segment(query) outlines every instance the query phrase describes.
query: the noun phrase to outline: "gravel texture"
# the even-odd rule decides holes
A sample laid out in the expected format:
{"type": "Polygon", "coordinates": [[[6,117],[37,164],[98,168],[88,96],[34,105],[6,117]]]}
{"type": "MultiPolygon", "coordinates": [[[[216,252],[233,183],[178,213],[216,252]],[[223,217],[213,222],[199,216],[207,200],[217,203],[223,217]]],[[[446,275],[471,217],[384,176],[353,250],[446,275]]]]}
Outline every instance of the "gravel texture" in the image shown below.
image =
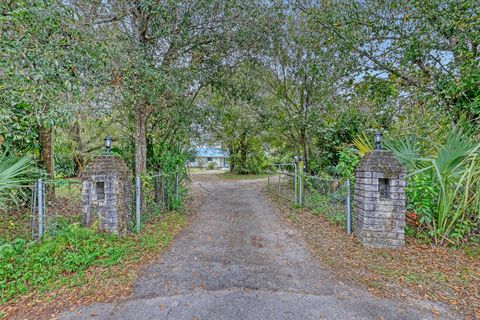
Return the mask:
{"type": "Polygon", "coordinates": [[[140,274],[131,297],[112,303],[98,303],[61,314],[59,319],[434,319],[443,318],[430,312],[431,304],[424,302],[411,304],[376,298],[364,290],[347,286],[337,280],[311,257],[299,235],[294,230],[282,223],[262,193],[263,180],[238,180],[228,181],[197,175],[192,182],[193,190],[202,190],[205,197],[192,224],[174,241],[170,249],[156,262],[146,267],[140,274]]]}

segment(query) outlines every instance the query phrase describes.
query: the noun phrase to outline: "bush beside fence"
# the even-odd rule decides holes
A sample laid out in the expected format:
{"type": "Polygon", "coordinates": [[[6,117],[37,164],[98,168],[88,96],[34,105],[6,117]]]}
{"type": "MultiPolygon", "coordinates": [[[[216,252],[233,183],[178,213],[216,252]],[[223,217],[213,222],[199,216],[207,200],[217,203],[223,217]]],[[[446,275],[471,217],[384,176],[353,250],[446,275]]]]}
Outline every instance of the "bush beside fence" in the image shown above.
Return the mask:
{"type": "Polygon", "coordinates": [[[296,163],[288,163],[286,164],[275,164],[270,167],[268,171],[268,191],[278,197],[290,201],[296,206],[304,207],[316,214],[322,214],[328,221],[346,225],[347,234],[351,234],[351,192],[349,180],[329,179],[308,175],[299,170],[296,163]]]}
{"type": "Polygon", "coordinates": [[[158,173],[151,175],[145,175],[137,178],[135,183],[136,197],[135,215],[136,227],[137,232],[140,231],[140,225],[147,222],[153,217],[158,216],[161,212],[173,210],[180,208],[187,191],[187,187],[188,177],[186,171],[177,169],[175,172],[165,173],[158,173]],[[143,192],[143,203],[141,205],[142,198],[138,195],[143,192]]]}

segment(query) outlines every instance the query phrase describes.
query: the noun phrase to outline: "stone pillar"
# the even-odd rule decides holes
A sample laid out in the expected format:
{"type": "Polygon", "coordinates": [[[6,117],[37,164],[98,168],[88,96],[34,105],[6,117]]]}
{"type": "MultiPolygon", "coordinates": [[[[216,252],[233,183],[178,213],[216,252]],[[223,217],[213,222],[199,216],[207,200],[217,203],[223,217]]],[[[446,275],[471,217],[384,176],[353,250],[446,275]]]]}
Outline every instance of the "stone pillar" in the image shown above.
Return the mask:
{"type": "Polygon", "coordinates": [[[365,155],[356,170],[356,175],[354,197],[354,233],[363,245],[371,247],[381,247],[392,248],[403,247],[405,243],[404,237],[406,201],[405,198],[406,172],[404,168],[396,159],[392,152],[384,150],[375,150],[365,155]]]}
{"type": "Polygon", "coordinates": [[[82,189],[82,206],[83,222],[85,226],[90,226],[96,219],[101,229],[115,234],[124,235],[128,232],[128,223],[131,218],[132,198],[131,171],[120,158],[109,155],[96,157],[87,167],[83,174],[82,189]]]}

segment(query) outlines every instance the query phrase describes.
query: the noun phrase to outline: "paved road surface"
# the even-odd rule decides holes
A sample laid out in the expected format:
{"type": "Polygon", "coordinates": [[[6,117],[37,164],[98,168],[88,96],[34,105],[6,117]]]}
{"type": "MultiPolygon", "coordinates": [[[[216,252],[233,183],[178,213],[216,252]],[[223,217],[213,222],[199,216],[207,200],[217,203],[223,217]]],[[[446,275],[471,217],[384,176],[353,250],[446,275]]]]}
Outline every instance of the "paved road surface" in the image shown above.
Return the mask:
{"type": "Polygon", "coordinates": [[[205,200],[191,226],[180,235],[159,261],[148,266],[137,281],[132,297],[113,303],[93,304],[61,315],[60,319],[434,319],[426,303],[413,305],[375,298],[359,288],[349,288],[337,281],[311,257],[297,233],[282,223],[262,194],[262,181],[222,181],[200,178],[193,183],[195,188],[202,188],[205,192],[205,200]]]}

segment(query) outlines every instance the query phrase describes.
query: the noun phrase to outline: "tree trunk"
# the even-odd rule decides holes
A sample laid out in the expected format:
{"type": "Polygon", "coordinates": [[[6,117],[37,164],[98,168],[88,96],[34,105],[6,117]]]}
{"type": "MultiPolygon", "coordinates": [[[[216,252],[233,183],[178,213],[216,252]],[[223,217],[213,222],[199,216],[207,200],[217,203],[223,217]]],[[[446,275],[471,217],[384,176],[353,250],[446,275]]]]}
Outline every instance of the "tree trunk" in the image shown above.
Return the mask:
{"type": "Polygon", "coordinates": [[[146,114],[141,106],[137,106],[135,110],[135,172],[136,176],[142,176],[146,171],[146,151],[147,147],[146,132],[147,119],[146,114]]]}
{"type": "MultiPolygon", "coordinates": [[[[53,128],[46,128],[42,126],[39,129],[40,154],[40,161],[44,167],[47,173],[47,177],[53,181],[55,173],[54,168],[54,151],[53,128]]],[[[55,197],[55,188],[54,184],[50,183],[47,186],[47,195],[55,197]]]]}
{"type": "Polygon", "coordinates": [[[306,131],[305,127],[301,127],[300,138],[301,141],[300,141],[302,149],[302,153],[304,164],[305,170],[303,171],[308,172],[308,153],[306,141],[306,131]]]}
{"type": "Polygon", "coordinates": [[[244,142],[242,142],[240,148],[240,159],[241,167],[240,165],[241,172],[238,173],[243,174],[249,173],[247,171],[247,148],[244,142]]]}
{"type": "Polygon", "coordinates": [[[230,166],[230,173],[232,174],[234,173],[235,165],[234,161],[232,161],[232,155],[234,155],[234,151],[233,147],[229,147],[230,166]]]}
{"type": "Polygon", "coordinates": [[[239,150],[240,154],[239,157],[240,171],[237,170],[239,174],[245,174],[250,172],[248,172],[247,163],[247,155],[248,149],[247,132],[243,131],[240,138],[239,145],[239,150]]]}
{"type": "Polygon", "coordinates": [[[74,140],[76,143],[76,151],[73,156],[74,157],[75,169],[75,174],[77,177],[81,177],[84,165],[84,157],[83,159],[84,151],[84,147],[83,142],[81,136],[81,121],[82,121],[80,112],[77,112],[74,126],[73,130],[74,136],[74,140]]]}

